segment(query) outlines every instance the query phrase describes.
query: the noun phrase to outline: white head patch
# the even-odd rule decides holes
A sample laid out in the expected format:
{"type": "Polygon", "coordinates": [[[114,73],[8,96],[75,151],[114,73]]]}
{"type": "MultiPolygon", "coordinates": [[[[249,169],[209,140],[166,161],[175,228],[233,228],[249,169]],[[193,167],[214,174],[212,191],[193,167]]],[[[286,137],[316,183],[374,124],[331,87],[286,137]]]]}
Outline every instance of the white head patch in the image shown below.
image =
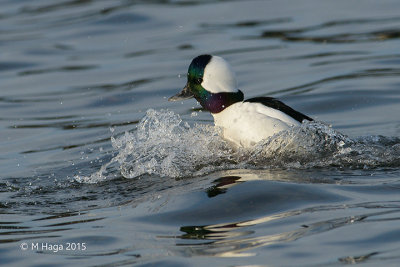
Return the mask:
{"type": "Polygon", "coordinates": [[[206,90],[212,93],[229,92],[238,92],[237,85],[235,75],[229,64],[222,58],[217,56],[212,56],[211,60],[206,66],[204,70],[203,81],[201,84],[206,90]]]}

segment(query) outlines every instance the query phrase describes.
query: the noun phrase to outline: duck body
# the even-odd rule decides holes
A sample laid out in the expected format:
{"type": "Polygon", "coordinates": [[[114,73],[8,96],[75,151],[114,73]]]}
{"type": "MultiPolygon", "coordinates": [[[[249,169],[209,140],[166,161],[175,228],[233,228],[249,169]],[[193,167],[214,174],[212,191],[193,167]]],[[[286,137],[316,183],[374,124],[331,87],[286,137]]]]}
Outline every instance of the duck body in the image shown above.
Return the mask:
{"type": "Polygon", "coordinates": [[[220,127],[224,138],[237,146],[244,147],[250,147],[264,139],[282,131],[287,130],[291,127],[296,125],[300,125],[300,123],[284,113],[259,103],[245,102],[238,102],[230,106],[218,113],[212,113],[214,120],[215,126],[220,127]]]}
{"type": "Polygon", "coordinates": [[[229,64],[223,59],[216,56],[206,55],[202,55],[195,58],[189,66],[188,75],[188,82],[182,91],[168,100],[173,101],[194,97],[206,110],[210,111],[214,119],[214,124],[222,129],[223,138],[238,147],[252,147],[257,143],[280,132],[301,124],[303,120],[313,121],[311,118],[295,110],[276,99],[271,97],[258,97],[245,100],[242,92],[237,89],[235,76],[229,64]]]}

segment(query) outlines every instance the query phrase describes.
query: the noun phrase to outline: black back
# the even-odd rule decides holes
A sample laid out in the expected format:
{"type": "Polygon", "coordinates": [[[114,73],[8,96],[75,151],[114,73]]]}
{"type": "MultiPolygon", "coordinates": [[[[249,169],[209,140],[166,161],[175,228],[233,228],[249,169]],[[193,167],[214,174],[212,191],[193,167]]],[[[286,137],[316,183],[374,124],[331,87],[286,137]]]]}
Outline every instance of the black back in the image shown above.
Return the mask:
{"type": "Polygon", "coordinates": [[[278,110],[286,114],[301,123],[304,120],[313,121],[313,119],[293,109],[282,102],[274,98],[270,97],[257,97],[249,99],[248,99],[243,102],[260,103],[268,107],[270,107],[278,110]]]}

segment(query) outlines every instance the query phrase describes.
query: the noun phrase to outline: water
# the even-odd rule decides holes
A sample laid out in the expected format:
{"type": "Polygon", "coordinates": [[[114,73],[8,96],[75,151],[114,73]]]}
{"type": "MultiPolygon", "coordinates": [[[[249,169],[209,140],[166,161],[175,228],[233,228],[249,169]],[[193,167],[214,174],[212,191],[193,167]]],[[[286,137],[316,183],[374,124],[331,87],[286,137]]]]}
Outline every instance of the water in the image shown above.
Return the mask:
{"type": "Polygon", "coordinates": [[[360,263],[370,266],[397,266],[400,259],[399,200],[400,155],[399,90],[400,4],[396,1],[285,1],[30,1],[4,1],[0,13],[0,130],[0,263],[9,266],[77,265],[102,266],[158,265],[163,266],[331,266],[360,263]],[[166,100],[184,86],[186,70],[192,58],[204,52],[224,56],[233,65],[241,89],[247,98],[257,96],[274,96],[316,120],[263,141],[252,150],[233,149],[220,138],[218,130],[212,126],[212,117],[192,100],[171,103],[166,100]]]}

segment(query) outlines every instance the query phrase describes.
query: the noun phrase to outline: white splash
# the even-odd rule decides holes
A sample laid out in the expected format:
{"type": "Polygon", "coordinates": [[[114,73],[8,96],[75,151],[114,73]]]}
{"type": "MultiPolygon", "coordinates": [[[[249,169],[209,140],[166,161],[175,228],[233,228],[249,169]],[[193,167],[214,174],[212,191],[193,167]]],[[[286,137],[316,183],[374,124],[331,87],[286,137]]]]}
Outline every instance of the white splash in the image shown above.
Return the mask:
{"type": "Polygon", "coordinates": [[[101,166],[100,170],[88,176],[74,176],[75,180],[81,183],[95,183],[120,175],[127,178],[138,178],[144,175],[155,175],[161,177],[182,177],[203,175],[215,171],[225,169],[250,168],[294,168],[335,167],[362,168],[391,167],[400,166],[400,138],[388,138],[379,136],[363,137],[352,139],[319,122],[304,123],[298,127],[294,127],[288,131],[281,132],[259,143],[252,150],[244,149],[234,150],[221,138],[217,129],[211,125],[197,124],[191,126],[182,120],[178,114],[164,110],[158,111],[149,109],[134,131],[127,132],[118,138],[112,137],[111,142],[116,154],[109,162],[101,166]]]}

